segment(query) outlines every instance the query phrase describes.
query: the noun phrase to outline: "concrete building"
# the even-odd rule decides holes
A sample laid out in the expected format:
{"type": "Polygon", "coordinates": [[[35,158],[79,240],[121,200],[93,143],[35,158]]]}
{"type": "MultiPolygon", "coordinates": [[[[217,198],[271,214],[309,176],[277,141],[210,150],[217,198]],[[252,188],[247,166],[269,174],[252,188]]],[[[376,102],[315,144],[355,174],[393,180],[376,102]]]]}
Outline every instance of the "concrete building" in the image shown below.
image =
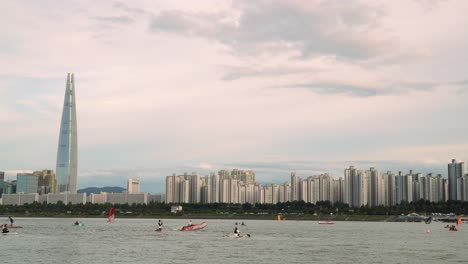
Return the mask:
{"type": "Polygon", "coordinates": [[[462,178],[464,177],[465,173],[465,166],[464,162],[457,162],[457,160],[452,158],[452,162],[448,164],[448,187],[449,199],[452,200],[463,200],[463,194],[465,190],[462,185],[462,178]]]}
{"type": "Polygon", "coordinates": [[[36,193],[17,193],[13,194],[4,194],[2,197],[2,201],[3,205],[18,205],[31,204],[39,201],[39,195],[36,193]]]}
{"type": "Polygon", "coordinates": [[[2,171],[0,171],[0,198],[1,198],[4,192],[4,188],[5,184],[4,181],[4,177],[5,173],[2,171]]]}
{"type": "Polygon", "coordinates": [[[91,193],[89,196],[89,202],[93,204],[103,204],[107,203],[107,194],[106,192],[102,192],[98,194],[91,193]]]}
{"type": "Polygon", "coordinates": [[[130,178],[127,182],[127,192],[130,194],[135,194],[140,193],[140,182],[139,180],[130,178]]]}
{"type": "Polygon", "coordinates": [[[298,177],[294,171],[292,174],[291,172],[291,194],[290,201],[296,201],[300,200],[301,196],[301,179],[299,176],[298,177]]]}

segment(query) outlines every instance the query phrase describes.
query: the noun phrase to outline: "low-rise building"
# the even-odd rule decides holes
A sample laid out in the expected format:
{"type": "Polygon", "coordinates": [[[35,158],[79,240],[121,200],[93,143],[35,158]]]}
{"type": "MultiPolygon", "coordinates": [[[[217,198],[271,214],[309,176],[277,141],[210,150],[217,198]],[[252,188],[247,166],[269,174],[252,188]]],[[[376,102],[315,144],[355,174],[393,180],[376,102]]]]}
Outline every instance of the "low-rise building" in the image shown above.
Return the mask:
{"type": "Polygon", "coordinates": [[[36,193],[27,194],[23,193],[17,193],[15,194],[3,194],[2,199],[3,206],[4,205],[18,205],[31,204],[35,202],[38,202],[40,196],[36,193]]]}

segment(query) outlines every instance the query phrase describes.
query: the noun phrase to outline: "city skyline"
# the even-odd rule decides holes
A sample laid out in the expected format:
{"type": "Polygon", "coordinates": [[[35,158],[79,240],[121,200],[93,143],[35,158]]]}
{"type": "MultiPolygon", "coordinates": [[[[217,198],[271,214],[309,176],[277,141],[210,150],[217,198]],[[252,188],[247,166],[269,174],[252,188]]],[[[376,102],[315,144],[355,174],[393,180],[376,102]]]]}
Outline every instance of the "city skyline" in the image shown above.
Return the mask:
{"type": "Polygon", "coordinates": [[[0,3],[1,34],[5,36],[0,47],[0,66],[4,70],[0,76],[0,121],[5,129],[0,130],[0,170],[5,172],[5,179],[15,177],[16,173],[55,168],[64,76],[65,72],[75,72],[79,77],[80,133],[78,187],[104,186],[133,177],[149,184],[140,188],[144,191],[160,190],[166,176],[175,171],[195,171],[204,174],[225,168],[252,169],[261,182],[277,182],[292,171],[310,175],[326,173],[338,178],[349,164],[362,168],[376,167],[381,170],[431,172],[447,176],[446,165],[452,158],[468,160],[468,124],[461,119],[468,111],[466,102],[468,58],[464,48],[468,42],[468,29],[458,26],[468,24],[468,19],[463,12],[468,7],[468,3],[452,1],[418,1],[404,2],[348,1],[344,2],[298,1],[253,2],[249,1],[200,1],[195,4],[184,1],[140,1],[131,3],[115,2],[32,3],[13,1],[0,3]]]}

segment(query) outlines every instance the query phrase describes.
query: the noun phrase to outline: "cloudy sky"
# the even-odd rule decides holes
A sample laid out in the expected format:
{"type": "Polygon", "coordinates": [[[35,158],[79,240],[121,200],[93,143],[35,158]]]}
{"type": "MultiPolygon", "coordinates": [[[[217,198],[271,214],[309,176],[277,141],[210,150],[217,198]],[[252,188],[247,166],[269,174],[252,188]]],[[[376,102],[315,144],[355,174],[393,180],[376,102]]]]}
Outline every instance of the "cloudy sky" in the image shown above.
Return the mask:
{"type": "Polygon", "coordinates": [[[77,105],[79,153],[79,186],[124,186],[128,177],[140,177],[145,191],[156,192],[163,191],[164,175],[196,171],[202,174],[224,168],[254,169],[257,173],[257,180],[264,183],[288,181],[291,170],[303,176],[326,172],[339,177],[345,167],[353,164],[363,169],[374,166],[381,170],[409,170],[446,174],[446,167],[451,158],[465,160],[468,153],[467,93],[468,89],[468,28],[468,1],[442,0],[371,1],[173,1],[22,1],[0,1],[0,167],[11,180],[19,170],[55,169],[59,126],[67,72],[75,72],[77,105]]]}

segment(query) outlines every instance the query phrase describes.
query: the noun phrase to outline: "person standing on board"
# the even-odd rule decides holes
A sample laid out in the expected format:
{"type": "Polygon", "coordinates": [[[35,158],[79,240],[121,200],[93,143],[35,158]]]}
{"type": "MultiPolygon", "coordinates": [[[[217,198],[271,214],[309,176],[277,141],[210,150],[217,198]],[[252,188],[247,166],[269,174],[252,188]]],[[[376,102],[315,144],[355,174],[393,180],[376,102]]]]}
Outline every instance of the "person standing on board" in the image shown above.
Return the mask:
{"type": "Polygon", "coordinates": [[[158,220],[158,229],[157,230],[161,231],[162,229],[163,224],[161,220],[158,220]]]}
{"type": "Polygon", "coordinates": [[[234,230],[234,232],[235,236],[239,236],[240,235],[240,231],[237,226],[236,226],[234,230]]]}
{"type": "Polygon", "coordinates": [[[10,223],[11,226],[13,226],[14,221],[11,216],[8,216],[10,223]]]}

